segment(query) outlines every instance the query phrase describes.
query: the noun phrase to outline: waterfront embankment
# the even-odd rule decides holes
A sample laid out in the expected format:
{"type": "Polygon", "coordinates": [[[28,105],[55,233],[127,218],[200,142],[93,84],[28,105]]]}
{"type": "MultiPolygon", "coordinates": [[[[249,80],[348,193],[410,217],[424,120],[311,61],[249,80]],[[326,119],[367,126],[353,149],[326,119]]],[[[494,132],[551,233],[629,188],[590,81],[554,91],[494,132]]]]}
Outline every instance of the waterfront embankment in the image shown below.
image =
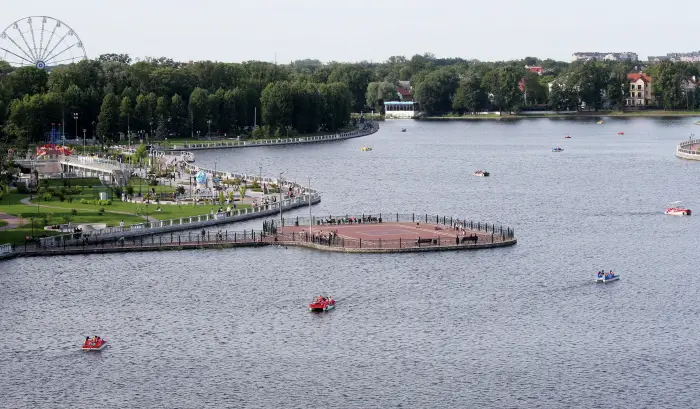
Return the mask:
{"type": "Polygon", "coordinates": [[[125,231],[116,238],[108,235],[94,236],[59,236],[41,246],[17,246],[9,256],[32,257],[69,255],[192,249],[250,247],[276,245],[304,247],[324,251],[355,253],[394,253],[472,250],[510,246],[517,243],[513,229],[505,226],[464,220],[446,216],[419,214],[380,213],[376,214],[332,216],[305,218],[283,218],[283,226],[275,226],[279,219],[265,221],[263,230],[233,231],[226,230],[212,231],[192,231],[176,234],[172,231],[145,230],[138,235],[125,231]]]}
{"type": "Polygon", "coordinates": [[[550,111],[534,111],[514,113],[496,112],[457,115],[459,114],[439,116],[423,116],[415,119],[429,121],[470,120],[498,120],[534,118],[596,118],[603,117],[626,118],[642,118],[647,117],[651,118],[668,117],[700,117],[700,111],[676,111],[654,110],[646,111],[597,111],[593,112],[585,111],[562,111],[558,112],[550,111]]]}
{"type": "Polygon", "coordinates": [[[676,147],[676,156],[680,158],[691,160],[696,160],[700,161],[700,139],[690,139],[685,141],[680,142],[676,147]]]}

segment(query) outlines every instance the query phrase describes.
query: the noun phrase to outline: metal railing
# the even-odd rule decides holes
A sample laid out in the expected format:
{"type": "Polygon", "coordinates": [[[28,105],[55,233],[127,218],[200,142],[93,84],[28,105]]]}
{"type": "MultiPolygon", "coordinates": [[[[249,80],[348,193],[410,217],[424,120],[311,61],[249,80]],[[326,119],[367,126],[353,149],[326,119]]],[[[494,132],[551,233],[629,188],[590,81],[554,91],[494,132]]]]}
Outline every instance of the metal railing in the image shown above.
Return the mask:
{"type": "Polygon", "coordinates": [[[681,142],[677,145],[676,152],[677,156],[682,156],[686,155],[693,156],[697,156],[698,159],[700,159],[700,151],[696,150],[686,149],[689,147],[700,144],[700,139],[690,139],[685,141],[681,142]]]}
{"type": "MultiPolygon", "coordinates": [[[[329,226],[346,224],[379,223],[387,223],[391,222],[402,223],[420,223],[445,226],[452,228],[459,227],[467,231],[480,232],[498,235],[502,235],[509,239],[515,236],[514,229],[498,224],[472,221],[465,218],[457,218],[455,217],[413,213],[409,214],[397,213],[378,213],[374,214],[355,214],[320,216],[311,216],[311,226],[329,226]]],[[[286,218],[282,219],[282,226],[308,226],[310,217],[300,216],[302,217],[286,218]]],[[[269,225],[274,225],[280,219],[273,219],[266,222],[269,225]]]]}
{"type": "Polygon", "coordinates": [[[48,255],[75,252],[86,252],[104,250],[118,251],[141,248],[155,250],[170,247],[196,247],[222,245],[249,244],[259,243],[264,244],[269,244],[273,241],[264,232],[252,230],[234,231],[224,231],[220,230],[215,232],[210,231],[179,233],[172,232],[168,233],[154,233],[146,235],[128,237],[124,237],[114,240],[98,236],[86,236],[73,240],[65,240],[54,246],[35,246],[27,244],[20,246],[16,246],[15,251],[16,255],[48,255]]]}
{"type": "Polygon", "coordinates": [[[240,141],[240,140],[224,142],[198,143],[174,144],[168,150],[228,148],[247,147],[266,146],[318,142],[347,139],[372,134],[378,130],[379,126],[373,123],[373,126],[353,131],[329,135],[285,138],[266,139],[251,141],[240,141]]]}
{"type": "Polygon", "coordinates": [[[2,256],[11,253],[13,248],[12,244],[2,244],[4,245],[0,245],[0,256],[2,256]]]}

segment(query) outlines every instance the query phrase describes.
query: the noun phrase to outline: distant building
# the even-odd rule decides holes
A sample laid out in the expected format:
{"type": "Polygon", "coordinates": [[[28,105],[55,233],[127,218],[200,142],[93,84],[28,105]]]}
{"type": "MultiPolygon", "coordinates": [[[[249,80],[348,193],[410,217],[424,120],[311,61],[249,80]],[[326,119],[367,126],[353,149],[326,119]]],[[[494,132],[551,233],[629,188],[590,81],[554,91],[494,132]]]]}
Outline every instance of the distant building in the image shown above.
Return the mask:
{"type": "Polygon", "coordinates": [[[653,104],[654,102],[652,77],[642,72],[638,73],[631,73],[627,75],[629,83],[629,93],[626,102],[626,106],[648,106],[653,104]]]}
{"type": "Polygon", "coordinates": [[[393,101],[384,103],[385,115],[385,119],[409,119],[413,118],[417,115],[418,109],[418,104],[412,101],[393,101]]]}
{"type": "Polygon", "coordinates": [[[525,69],[531,72],[536,73],[541,76],[544,72],[544,69],[540,66],[533,66],[525,65],[525,69]]]}
{"type": "Polygon", "coordinates": [[[408,88],[400,87],[402,86],[397,86],[396,89],[397,94],[398,94],[401,101],[413,101],[412,90],[408,88]]]}
{"type": "Polygon", "coordinates": [[[638,61],[638,54],[631,52],[579,52],[572,55],[572,61],[588,61],[592,60],[601,61],[625,61],[629,60],[634,61],[638,61]]]}
{"type": "Polygon", "coordinates": [[[693,51],[695,52],[679,53],[669,53],[665,56],[661,56],[647,57],[650,62],[672,61],[675,62],[700,62],[700,51],[693,51]]]}

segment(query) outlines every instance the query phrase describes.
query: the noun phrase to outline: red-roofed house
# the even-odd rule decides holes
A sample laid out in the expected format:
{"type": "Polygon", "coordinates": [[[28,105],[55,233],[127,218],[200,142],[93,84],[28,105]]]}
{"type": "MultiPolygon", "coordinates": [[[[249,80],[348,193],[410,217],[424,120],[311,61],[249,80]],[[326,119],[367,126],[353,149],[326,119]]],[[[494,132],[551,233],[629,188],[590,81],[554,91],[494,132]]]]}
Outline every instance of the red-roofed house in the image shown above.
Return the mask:
{"type": "Polygon", "coordinates": [[[654,97],[652,91],[653,90],[652,77],[642,72],[638,73],[629,73],[627,77],[630,84],[629,89],[629,94],[625,104],[628,106],[646,106],[654,104],[654,97]]]}
{"type": "Polygon", "coordinates": [[[410,89],[398,86],[397,85],[396,90],[399,95],[401,101],[413,101],[412,91],[410,89]]]}
{"type": "Polygon", "coordinates": [[[538,66],[530,66],[526,65],[525,68],[527,70],[531,72],[536,73],[539,75],[543,75],[544,71],[544,70],[542,67],[538,66]]]}

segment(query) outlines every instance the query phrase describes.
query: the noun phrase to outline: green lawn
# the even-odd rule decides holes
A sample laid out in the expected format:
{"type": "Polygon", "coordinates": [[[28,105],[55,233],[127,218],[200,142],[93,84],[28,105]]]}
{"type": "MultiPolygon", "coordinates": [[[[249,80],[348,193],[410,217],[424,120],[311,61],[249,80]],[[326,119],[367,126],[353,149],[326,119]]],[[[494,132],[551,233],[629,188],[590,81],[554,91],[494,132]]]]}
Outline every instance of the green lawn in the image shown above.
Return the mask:
{"type": "Polygon", "coordinates": [[[70,187],[80,186],[87,187],[98,187],[103,186],[99,178],[67,178],[63,179],[40,179],[40,186],[42,187],[47,186],[60,189],[60,188],[65,186],[70,187]]]}
{"type": "MultiPolygon", "coordinates": [[[[100,216],[97,208],[79,208],[73,207],[57,208],[37,207],[36,205],[30,206],[20,203],[21,199],[28,196],[21,194],[13,193],[9,195],[9,206],[8,198],[4,198],[0,207],[1,212],[21,217],[28,220],[27,224],[19,228],[0,232],[0,243],[8,243],[23,244],[26,236],[54,235],[59,233],[51,232],[44,232],[43,227],[47,225],[63,224],[69,221],[73,224],[86,223],[105,223],[109,226],[118,226],[122,219],[126,225],[141,223],[145,220],[137,216],[123,215],[106,212],[100,216]],[[72,208],[77,209],[77,215],[72,214],[72,208]]],[[[41,204],[53,205],[61,202],[55,201],[43,202],[41,204]]]]}
{"type": "MultiPolygon", "coordinates": [[[[156,193],[174,193],[177,187],[176,183],[171,186],[169,182],[166,181],[166,184],[159,184],[155,186],[149,186],[147,178],[145,179],[135,176],[129,179],[128,185],[133,186],[135,194],[138,194],[140,186],[142,193],[150,192],[152,188],[156,188],[156,193]]],[[[160,181],[163,179],[159,179],[159,183],[160,181]]]]}

